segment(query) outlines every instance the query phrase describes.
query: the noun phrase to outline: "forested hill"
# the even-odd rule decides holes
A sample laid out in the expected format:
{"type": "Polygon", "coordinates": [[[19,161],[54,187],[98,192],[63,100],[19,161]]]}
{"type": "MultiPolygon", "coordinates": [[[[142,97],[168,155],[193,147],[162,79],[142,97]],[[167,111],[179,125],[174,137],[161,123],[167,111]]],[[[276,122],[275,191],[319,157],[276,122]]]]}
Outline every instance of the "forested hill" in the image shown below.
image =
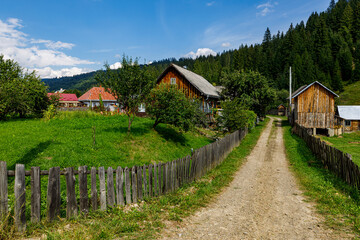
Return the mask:
{"type": "MultiPolygon", "coordinates": [[[[288,89],[289,66],[292,66],[294,89],[317,80],[336,91],[341,92],[345,85],[360,80],[360,0],[340,0],[336,2],[331,0],[329,7],[326,11],[319,13],[315,12],[311,14],[306,22],[291,24],[286,33],[280,32],[273,34],[267,28],[265,32],[263,42],[255,45],[242,45],[237,49],[220,53],[216,56],[200,57],[195,60],[182,58],[178,59],[167,59],[155,62],[150,66],[159,75],[171,61],[181,66],[186,66],[190,70],[200,74],[214,84],[220,85],[222,72],[238,70],[243,71],[252,70],[257,71],[267,77],[272,86],[278,89],[288,89]]],[[[70,86],[87,86],[91,81],[86,77],[86,84],[77,83],[70,86]]],[[[50,86],[54,83],[59,80],[46,80],[50,86]]],[[[73,88],[65,85],[58,86],[64,88],[73,88]]],[[[80,78],[76,75],[73,79],[80,78]]]]}
{"type": "Polygon", "coordinates": [[[50,78],[46,79],[42,79],[42,80],[45,84],[49,86],[49,91],[55,91],[61,89],[59,88],[68,89],[77,89],[83,92],[89,89],[93,86],[97,84],[94,78],[96,71],[77,75],[70,77],[50,78]]]}

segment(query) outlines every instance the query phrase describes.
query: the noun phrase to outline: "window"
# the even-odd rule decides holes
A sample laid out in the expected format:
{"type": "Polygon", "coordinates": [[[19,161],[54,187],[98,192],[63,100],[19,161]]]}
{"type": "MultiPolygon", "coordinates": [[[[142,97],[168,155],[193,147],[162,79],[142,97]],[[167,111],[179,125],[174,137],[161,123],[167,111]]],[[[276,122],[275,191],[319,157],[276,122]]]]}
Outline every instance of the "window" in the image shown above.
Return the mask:
{"type": "Polygon", "coordinates": [[[176,78],[171,78],[170,81],[171,84],[174,85],[176,84],[176,78]]]}
{"type": "Polygon", "coordinates": [[[351,126],[351,121],[349,120],[345,120],[345,126],[351,126]]]}

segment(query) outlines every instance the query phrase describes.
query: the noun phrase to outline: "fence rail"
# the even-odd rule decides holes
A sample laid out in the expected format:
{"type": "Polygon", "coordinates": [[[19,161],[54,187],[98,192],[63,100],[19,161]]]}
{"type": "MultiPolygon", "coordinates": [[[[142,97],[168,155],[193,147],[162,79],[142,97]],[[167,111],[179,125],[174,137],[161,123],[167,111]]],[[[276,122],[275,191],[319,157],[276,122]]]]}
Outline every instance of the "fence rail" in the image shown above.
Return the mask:
{"type": "Polygon", "coordinates": [[[9,213],[8,190],[9,178],[15,177],[14,186],[15,201],[14,205],[15,225],[19,232],[25,231],[27,219],[25,213],[29,203],[26,202],[26,177],[30,175],[31,202],[30,200],[31,212],[30,221],[35,223],[41,221],[41,175],[48,176],[46,200],[46,217],[48,221],[52,221],[60,217],[60,213],[65,204],[67,218],[77,217],[79,213],[86,214],[91,210],[99,209],[103,211],[117,205],[122,206],[140,201],[145,197],[151,197],[165,194],[171,192],[188,183],[200,178],[223,161],[226,157],[241,141],[247,134],[249,130],[245,129],[234,132],[218,141],[214,142],[194,151],[192,155],[165,163],[158,163],[141,166],[109,168],[99,167],[98,170],[94,167],[80,166],[77,170],[72,167],[68,167],[62,170],[58,167],[54,167],[47,170],[40,170],[40,167],[33,167],[26,172],[24,164],[16,164],[15,171],[7,169],[6,161],[0,162],[0,217],[4,220],[9,213]],[[65,178],[66,188],[66,203],[61,204],[61,185],[65,178]],[[78,178],[78,191],[76,191],[76,174],[78,178]],[[60,178],[62,174],[64,178],[60,178]]]}
{"type": "Polygon", "coordinates": [[[349,153],[345,153],[334,147],[329,145],[325,142],[318,138],[308,133],[308,129],[296,123],[294,127],[295,133],[299,136],[305,141],[307,145],[318,158],[320,158],[324,166],[326,167],[335,174],[349,184],[360,188],[360,174],[359,167],[352,161],[352,157],[349,153]]]}

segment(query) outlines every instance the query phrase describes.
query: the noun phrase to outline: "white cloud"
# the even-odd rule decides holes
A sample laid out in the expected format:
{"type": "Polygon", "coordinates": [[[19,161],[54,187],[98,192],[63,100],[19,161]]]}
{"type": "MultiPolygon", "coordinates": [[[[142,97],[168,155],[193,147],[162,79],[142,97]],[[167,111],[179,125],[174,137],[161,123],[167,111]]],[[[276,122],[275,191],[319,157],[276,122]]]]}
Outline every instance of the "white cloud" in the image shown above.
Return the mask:
{"type": "Polygon", "coordinates": [[[230,42],[225,42],[220,45],[223,47],[230,47],[231,46],[230,42]]]}
{"type": "Polygon", "coordinates": [[[195,59],[201,56],[210,56],[208,55],[216,56],[217,54],[216,52],[209,48],[199,48],[195,54],[193,51],[192,51],[184,55],[185,58],[191,58],[195,59]]]}
{"type": "Polygon", "coordinates": [[[110,65],[110,69],[117,69],[122,67],[120,66],[122,66],[120,62],[115,62],[114,64],[110,65]]]}
{"type": "Polygon", "coordinates": [[[214,5],[215,3],[215,1],[211,1],[213,2],[207,2],[206,5],[207,6],[209,7],[214,5]]]}
{"type": "Polygon", "coordinates": [[[66,77],[64,76],[70,77],[76,75],[93,71],[94,70],[83,68],[74,67],[70,68],[64,68],[57,70],[55,70],[49,67],[44,67],[46,68],[38,68],[28,69],[30,72],[35,71],[38,76],[39,74],[41,78],[47,78],[66,77]]]}
{"type": "Polygon", "coordinates": [[[36,43],[44,44],[47,48],[54,49],[71,49],[76,45],[71,43],[66,43],[59,41],[55,42],[50,40],[34,39],[33,39],[29,42],[31,43],[38,44],[36,43]]]}
{"type": "Polygon", "coordinates": [[[269,13],[274,11],[274,7],[279,4],[278,3],[278,2],[271,3],[271,1],[268,1],[268,2],[261,4],[256,7],[256,9],[260,10],[260,12],[257,12],[257,16],[265,16],[269,13]]]}
{"type": "Polygon", "coordinates": [[[21,20],[16,18],[10,18],[5,21],[0,20],[0,54],[4,55],[4,59],[12,59],[19,63],[23,67],[29,69],[37,69],[41,77],[46,77],[54,75],[63,74],[68,75],[82,73],[83,70],[74,66],[83,64],[85,65],[94,64],[94,62],[67,55],[59,49],[72,49],[75,45],[71,43],[65,43],[65,42],[31,38],[25,33],[20,30],[23,26],[21,24],[21,20]],[[49,66],[66,66],[71,68],[64,68],[64,70],[52,70],[49,66]]]}
{"type": "Polygon", "coordinates": [[[44,67],[46,68],[41,68],[27,69],[30,71],[36,71],[36,75],[37,74],[41,76],[41,78],[52,78],[66,76],[72,76],[84,73],[90,72],[93,71],[89,69],[85,69],[76,67],[59,69],[60,70],[53,70],[53,69],[49,67],[44,67]]]}

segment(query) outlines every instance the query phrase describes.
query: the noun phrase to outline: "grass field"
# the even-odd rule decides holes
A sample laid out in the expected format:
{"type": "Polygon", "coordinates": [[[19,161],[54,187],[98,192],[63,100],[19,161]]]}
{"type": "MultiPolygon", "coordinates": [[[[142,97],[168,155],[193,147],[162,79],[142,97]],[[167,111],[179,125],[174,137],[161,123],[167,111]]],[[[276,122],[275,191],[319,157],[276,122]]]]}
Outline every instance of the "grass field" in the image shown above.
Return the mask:
{"type": "Polygon", "coordinates": [[[141,165],[153,162],[165,162],[191,154],[191,148],[197,149],[213,141],[195,132],[180,133],[175,129],[163,124],[158,125],[156,130],[152,129],[153,120],[146,118],[134,118],[131,135],[127,137],[127,116],[106,116],[90,114],[67,113],[47,122],[38,119],[30,120],[17,120],[0,122],[0,161],[6,161],[9,169],[14,169],[16,163],[23,163],[28,170],[31,166],[40,166],[43,170],[54,166],[67,167],[73,166],[77,167],[83,165],[99,167],[100,166],[109,167],[141,165]]]}
{"type": "Polygon", "coordinates": [[[77,219],[56,221],[49,223],[44,220],[39,224],[35,225],[29,224],[26,231],[25,235],[17,235],[13,232],[14,227],[6,226],[0,229],[0,239],[43,237],[47,239],[120,239],[124,238],[129,239],[152,239],[156,238],[161,230],[165,226],[165,222],[175,224],[191,214],[196,210],[207,205],[220,191],[232,181],[234,174],[242,164],[246,156],[251,152],[268,120],[268,118],[249,133],[241,143],[226,159],[223,163],[212,170],[203,178],[199,181],[187,185],[173,193],[159,197],[146,200],[137,205],[128,205],[125,207],[118,207],[110,209],[105,212],[98,211],[94,212],[90,212],[87,218],[81,217],[77,219]]]}
{"type": "Polygon", "coordinates": [[[341,93],[339,98],[336,98],[336,101],[337,105],[360,105],[360,95],[358,94],[360,87],[360,81],[357,81],[357,82],[350,84],[344,87],[344,91],[341,93]]]}
{"type": "Polygon", "coordinates": [[[316,202],[316,208],[325,218],[327,225],[335,229],[352,232],[358,237],[360,232],[360,199],[359,190],[348,185],[329,171],[323,167],[322,162],[314,156],[304,141],[297,136],[291,134],[291,129],[288,122],[283,122],[284,132],[284,140],[286,149],[286,153],[291,165],[291,167],[298,179],[309,201],[316,202]]]}
{"type": "Polygon", "coordinates": [[[344,152],[348,153],[352,155],[352,159],[359,167],[360,165],[360,131],[356,132],[343,134],[342,136],[338,136],[330,137],[321,136],[321,139],[324,140],[329,143],[333,146],[344,152]]]}

